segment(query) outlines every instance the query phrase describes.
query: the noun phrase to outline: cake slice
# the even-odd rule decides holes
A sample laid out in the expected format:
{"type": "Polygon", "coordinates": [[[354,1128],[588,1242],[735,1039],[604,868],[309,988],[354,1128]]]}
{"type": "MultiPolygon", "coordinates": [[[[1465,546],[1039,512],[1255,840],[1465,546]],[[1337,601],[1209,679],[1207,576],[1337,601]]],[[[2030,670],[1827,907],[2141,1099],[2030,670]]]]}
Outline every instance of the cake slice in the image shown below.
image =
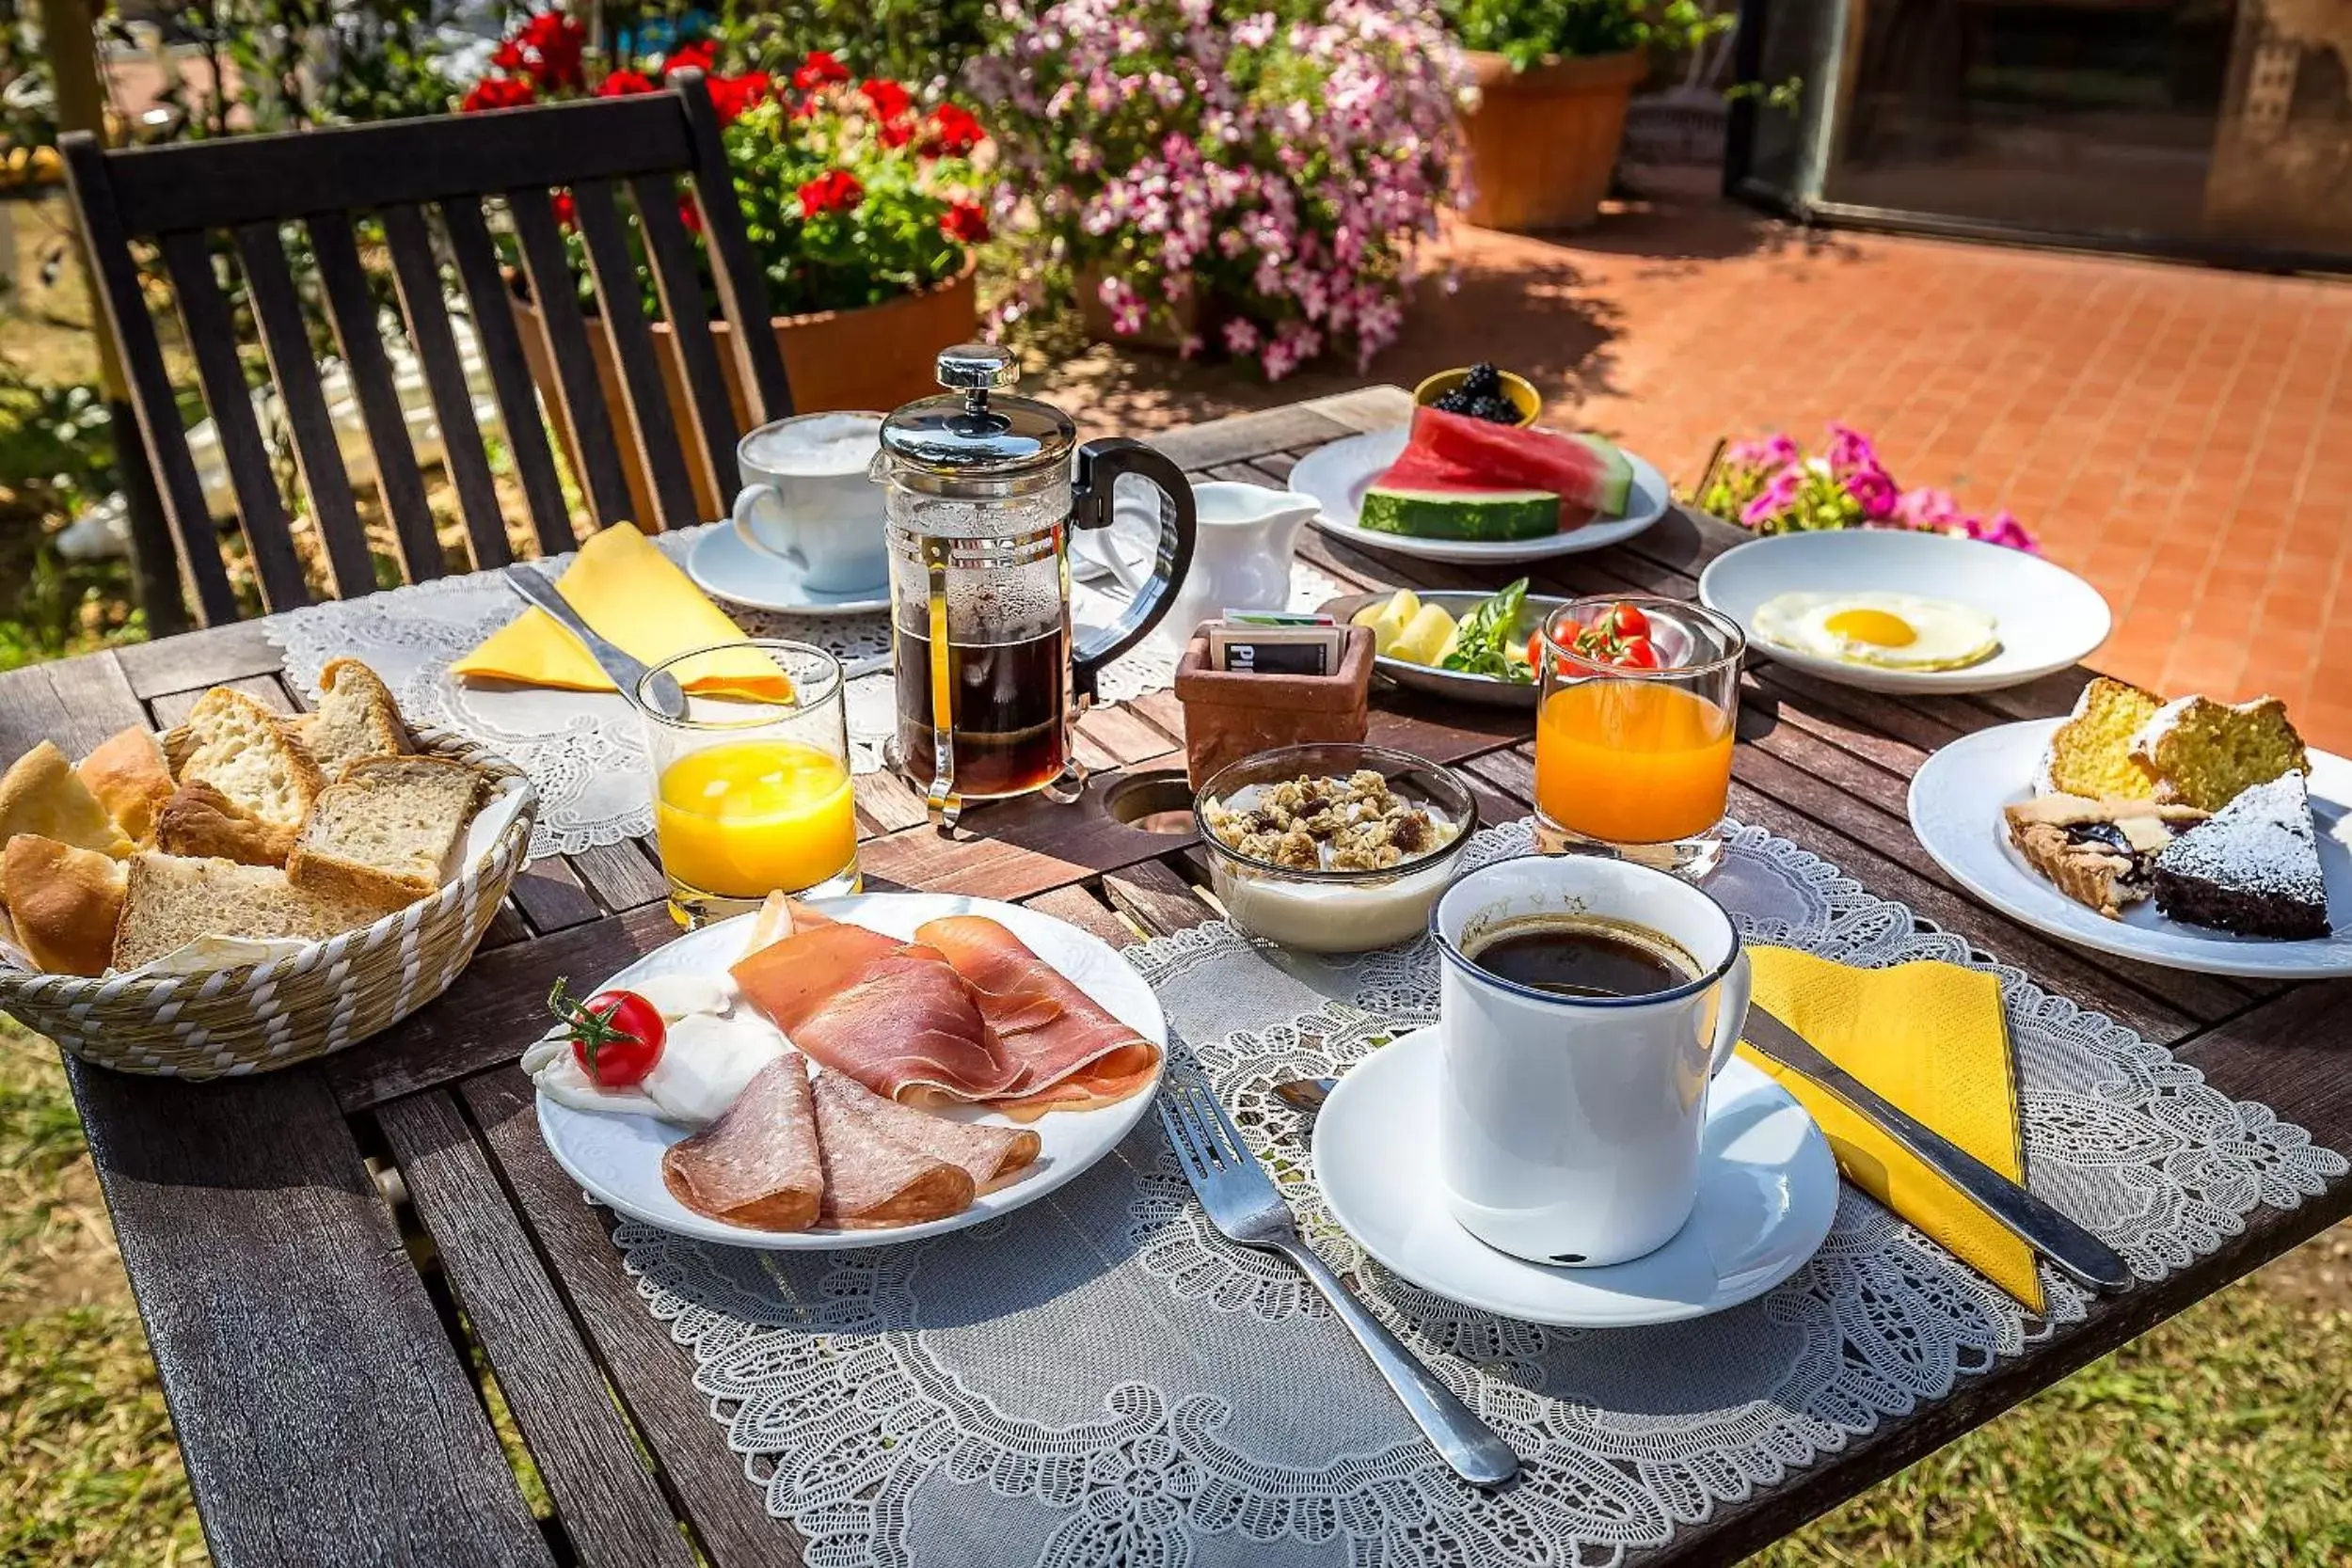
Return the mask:
{"type": "Polygon", "coordinates": [[[2205,822],[2188,832],[2155,858],[2152,886],[2159,911],[2174,919],[2245,935],[2290,939],[2319,938],[2329,934],[2327,891],[2318,856],[2315,827],[2302,773],[2291,770],[2247,790],[2205,822]]]}
{"type": "Polygon", "coordinates": [[[2206,814],[2194,808],[2124,797],[2099,800],[2049,794],[2004,808],[2009,837],[2032,868],[2066,895],[2111,919],[2120,918],[2123,909],[2148,896],[2153,862],[2182,831],[2204,819],[2206,814]]]}
{"type": "Polygon", "coordinates": [[[2157,695],[2126,683],[2100,676],[2084,689],[2068,719],[2053,733],[2037,779],[2037,791],[2045,794],[2074,796],[2096,800],[2113,798],[2147,799],[2155,793],[2155,777],[2147,766],[2133,755],[2133,744],[2144,725],[2163,705],[2157,695]]]}
{"type": "Polygon", "coordinates": [[[2307,749],[2287,718],[2283,702],[2265,695],[2242,704],[2226,705],[2194,694],[2165,705],[2146,721],[2132,739],[2131,758],[2155,777],[2157,799],[2192,804],[2210,812],[2219,811],[2247,790],[2291,771],[2308,775],[2311,764],[2307,749]]]}

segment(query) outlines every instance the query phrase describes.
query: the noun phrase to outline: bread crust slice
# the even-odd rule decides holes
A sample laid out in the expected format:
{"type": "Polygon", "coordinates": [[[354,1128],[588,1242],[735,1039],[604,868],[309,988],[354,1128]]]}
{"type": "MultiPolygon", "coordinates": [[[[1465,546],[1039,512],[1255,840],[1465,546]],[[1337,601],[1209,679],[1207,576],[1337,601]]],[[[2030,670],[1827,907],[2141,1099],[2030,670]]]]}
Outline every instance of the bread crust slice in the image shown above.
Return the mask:
{"type": "Polygon", "coordinates": [[[95,977],[103,974],[110,961],[125,897],[125,864],[101,852],[28,833],[10,836],[0,858],[0,899],[5,899],[19,946],[45,972],[95,977]]]}
{"type": "Polygon", "coordinates": [[[372,756],[351,763],[321,795],[287,862],[289,875],[298,885],[394,908],[437,892],[480,800],[483,779],[471,766],[441,756],[372,756]]]}
{"type": "Polygon", "coordinates": [[[390,691],[374,671],[358,659],[341,657],[326,663],[321,674],[322,696],[317,710],[295,721],[295,731],[329,780],[340,778],[347,766],[363,758],[405,754],[416,749],[390,691]]]}
{"type": "Polygon", "coordinates": [[[132,726],[116,734],[89,753],[76,768],[79,778],[135,843],[144,847],[153,843],[156,816],[176,787],[159,739],[143,726],[132,726]]]}
{"type": "Polygon", "coordinates": [[[135,847],[55,744],[45,739],[16,760],[0,778],[0,841],[24,832],[120,858],[130,855],[135,847]]]}
{"type": "Polygon", "coordinates": [[[222,858],[246,864],[284,867],[296,841],[299,830],[265,822],[212,785],[198,780],[179,785],[159,812],[153,847],[172,855],[222,858]]]}
{"type": "Polygon", "coordinates": [[[180,857],[151,850],[138,852],[130,863],[121,921],[116,933],[112,967],[128,971],[157,959],[200,938],[321,940],[371,926],[386,912],[373,906],[297,888],[276,867],[246,865],[221,859],[180,857]]]}
{"type": "MultiPolygon", "coordinates": [[[[285,721],[247,693],[217,686],[204,694],[184,722],[185,760],[176,762],[179,784],[208,783],[246,813],[270,825],[297,832],[327,782],[317,763],[285,721]]],[[[170,754],[175,736],[166,736],[167,754],[170,754]]]]}

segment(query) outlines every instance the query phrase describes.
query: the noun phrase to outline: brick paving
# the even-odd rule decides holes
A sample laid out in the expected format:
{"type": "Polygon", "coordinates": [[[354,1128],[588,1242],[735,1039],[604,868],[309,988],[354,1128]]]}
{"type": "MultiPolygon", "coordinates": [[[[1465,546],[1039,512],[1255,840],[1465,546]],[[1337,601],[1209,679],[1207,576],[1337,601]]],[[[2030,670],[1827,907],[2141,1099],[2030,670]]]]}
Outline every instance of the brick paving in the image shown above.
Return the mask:
{"type": "MultiPolygon", "coordinates": [[[[2275,692],[2315,744],[2352,753],[2352,283],[1908,238],[1803,232],[1712,199],[1633,203],[1564,242],[1458,230],[1452,243],[1458,290],[1427,285],[1404,340],[1372,366],[1371,378],[1409,384],[1431,371],[1487,356],[1522,370],[1583,422],[1644,451],[1682,486],[1696,482],[1717,439],[1781,429],[1809,440],[1832,419],[1867,430],[1901,483],[1947,486],[1974,510],[2008,506],[2042,537],[2047,554],[2095,582],[2117,610],[2117,631],[2092,663],[2175,696],[2193,689],[2227,699],[2275,692]]],[[[1189,367],[1096,351],[1050,378],[1095,427],[1132,429],[1352,386],[1359,379],[1326,368],[1266,389],[1231,367],[1189,367]]]]}

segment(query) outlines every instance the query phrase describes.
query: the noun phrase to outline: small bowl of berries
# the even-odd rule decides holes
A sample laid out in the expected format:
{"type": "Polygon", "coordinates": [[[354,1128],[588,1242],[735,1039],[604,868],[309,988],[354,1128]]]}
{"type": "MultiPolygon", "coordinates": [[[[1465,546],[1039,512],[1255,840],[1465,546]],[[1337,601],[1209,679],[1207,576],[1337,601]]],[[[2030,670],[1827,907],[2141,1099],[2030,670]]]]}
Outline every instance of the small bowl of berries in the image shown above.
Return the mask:
{"type": "Polygon", "coordinates": [[[1418,384],[1414,393],[1415,404],[1508,426],[1526,427],[1535,424],[1543,401],[1533,384],[1518,374],[1483,362],[1433,374],[1418,384]]]}

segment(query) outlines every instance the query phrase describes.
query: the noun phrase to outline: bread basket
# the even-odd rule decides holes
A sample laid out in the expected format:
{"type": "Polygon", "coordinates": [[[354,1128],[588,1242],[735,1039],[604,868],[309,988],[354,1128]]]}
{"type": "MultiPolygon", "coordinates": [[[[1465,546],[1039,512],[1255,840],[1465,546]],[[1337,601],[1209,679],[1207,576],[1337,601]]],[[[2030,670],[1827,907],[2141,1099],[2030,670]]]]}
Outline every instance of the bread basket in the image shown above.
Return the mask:
{"type": "Polygon", "coordinates": [[[418,751],[470,763],[486,778],[484,812],[514,799],[513,818],[440,890],[373,923],[288,955],[203,973],[94,978],[30,972],[0,959],[0,1007],[83,1060],[125,1072],[199,1079],[272,1070],[341,1051],[389,1027],[444,991],[469,960],[527,856],[538,803],[535,792],[520,769],[459,735],[428,729],[415,732],[418,751]]]}

